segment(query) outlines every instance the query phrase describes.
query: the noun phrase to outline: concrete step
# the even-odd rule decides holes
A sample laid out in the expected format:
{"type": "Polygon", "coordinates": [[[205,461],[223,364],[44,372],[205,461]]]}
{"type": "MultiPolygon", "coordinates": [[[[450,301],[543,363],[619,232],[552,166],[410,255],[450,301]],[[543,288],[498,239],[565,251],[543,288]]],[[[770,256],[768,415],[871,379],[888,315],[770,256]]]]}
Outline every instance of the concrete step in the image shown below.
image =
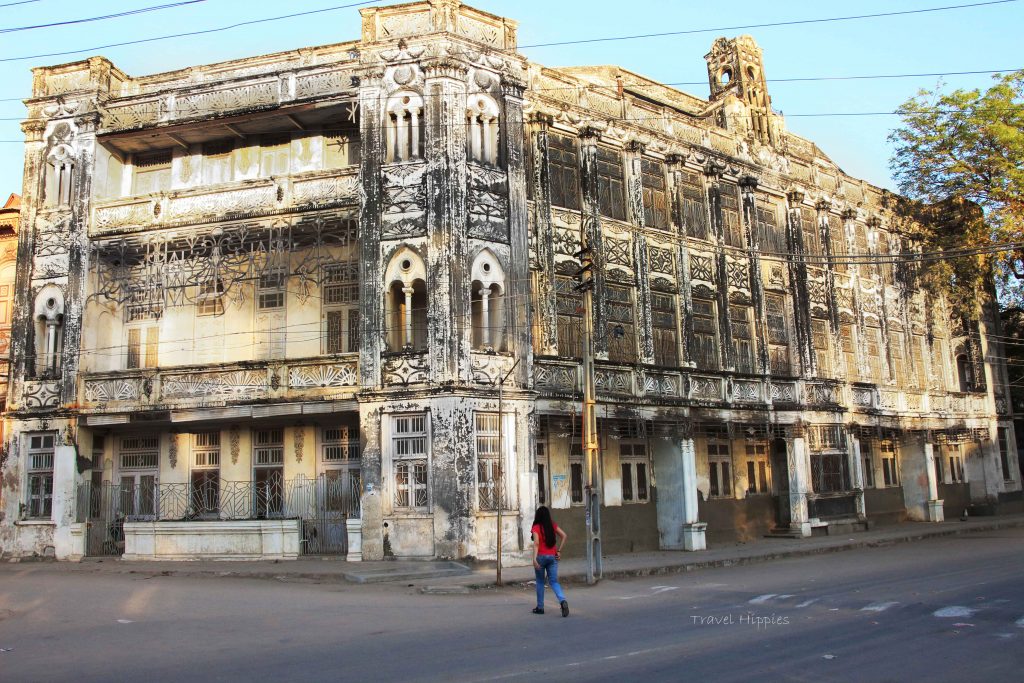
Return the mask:
{"type": "Polygon", "coordinates": [[[804,537],[797,531],[794,531],[787,527],[774,527],[765,536],[765,538],[782,539],[799,539],[804,537]]]}
{"type": "Polygon", "coordinates": [[[352,582],[361,584],[419,580],[467,575],[471,573],[470,568],[457,562],[443,561],[441,562],[429,562],[397,563],[393,566],[368,569],[357,568],[344,572],[345,579],[352,582]]]}

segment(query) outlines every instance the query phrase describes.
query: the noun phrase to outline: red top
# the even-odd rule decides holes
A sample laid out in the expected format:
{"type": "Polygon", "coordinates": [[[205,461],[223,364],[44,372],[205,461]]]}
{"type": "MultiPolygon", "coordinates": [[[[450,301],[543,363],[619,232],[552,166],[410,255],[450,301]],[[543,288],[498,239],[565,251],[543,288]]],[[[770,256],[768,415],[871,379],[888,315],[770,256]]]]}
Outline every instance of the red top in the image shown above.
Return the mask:
{"type": "Polygon", "coordinates": [[[535,535],[539,540],[539,546],[538,555],[551,555],[553,556],[557,554],[557,532],[558,528],[557,524],[552,523],[555,531],[555,536],[553,544],[549,546],[546,543],[543,529],[540,524],[535,524],[532,528],[531,533],[535,535]]]}

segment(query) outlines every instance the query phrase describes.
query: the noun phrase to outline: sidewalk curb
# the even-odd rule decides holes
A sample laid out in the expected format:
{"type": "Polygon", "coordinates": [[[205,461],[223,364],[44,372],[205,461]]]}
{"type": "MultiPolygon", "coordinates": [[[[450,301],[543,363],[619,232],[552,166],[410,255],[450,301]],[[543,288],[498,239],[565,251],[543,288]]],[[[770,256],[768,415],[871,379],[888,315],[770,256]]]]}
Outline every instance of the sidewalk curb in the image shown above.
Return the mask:
{"type": "MultiPolygon", "coordinates": [[[[867,548],[875,548],[930,539],[955,536],[978,532],[990,531],[1024,526],[1024,520],[1015,519],[998,521],[966,527],[929,530],[887,538],[865,540],[818,547],[799,548],[776,552],[762,553],[746,556],[703,561],[697,559],[674,564],[603,571],[603,579],[616,579],[681,574],[700,570],[757,564],[784,559],[813,556],[867,548]]],[[[586,574],[578,572],[567,572],[559,575],[559,582],[570,584],[586,584],[586,574]]],[[[493,580],[465,585],[475,590],[499,588],[493,580]]],[[[504,581],[504,587],[533,587],[534,580],[504,581]]]]}
{"type": "MultiPolygon", "coordinates": [[[[888,537],[859,540],[854,539],[829,545],[791,548],[777,551],[755,552],[748,555],[702,560],[699,553],[686,553],[691,558],[671,563],[629,568],[605,570],[603,579],[619,579],[681,574],[701,570],[758,564],[779,560],[828,554],[858,549],[882,547],[931,539],[956,536],[979,532],[1024,527],[1024,518],[1010,519],[995,519],[990,522],[973,522],[968,526],[953,526],[930,529],[922,524],[924,528],[888,537]]],[[[75,572],[110,573],[147,578],[165,577],[186,578],[228,578],[277,581],[289,583],[328,583],[349,585],[355,588],[363,585],[348,580],[342,571],[329,572],[289,571],[287,563],[282,563],[279,569],[259,571],[189,567],[185,561],[180,568],[147,568],[144,562],[101,566],[97,563],[82,563],[70,564],[42,561],[1,566],[48,565],[75,572]]],[[[429,586],[438,594],[457,586],[473,591],[499,588],[493,578],[459,581],[459,577],[451,577],[454,581],[429,586]]],[[[581,571],[563,571],[560,576],[561,583],[577,585],[586,583],[585,573],[581,571]]],[[[533,587],[533,579],[514,579],[503,582],[503,588],[533,587]]],[[[407,580],[374,584],[381,587],[398,586],[406,587],[407,580]]]]}

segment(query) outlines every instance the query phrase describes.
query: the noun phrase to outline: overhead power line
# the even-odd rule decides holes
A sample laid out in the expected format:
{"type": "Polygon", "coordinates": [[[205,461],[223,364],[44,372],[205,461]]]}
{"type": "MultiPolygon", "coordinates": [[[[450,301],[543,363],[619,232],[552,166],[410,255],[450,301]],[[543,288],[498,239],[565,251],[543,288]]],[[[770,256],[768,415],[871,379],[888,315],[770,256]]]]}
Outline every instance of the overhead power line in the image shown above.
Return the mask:
{"type": "MultiPolygon", "coordinates": [[[[113,43],[75,50],[45,53],[16,57],[0,58],[0,62],[26,61],[39,58],[72,55],[92,52],[109,48],[141,44],[177,38],[208,34],[226,31],[240,27],[323,13],[377,3],[378,0],[365,0],[355,3],[299,12],[273,17],[243,21],[220,27],[121,42],[113,43]]],[[[999,0],[1005,2],[1017,0],[999,0]]]]}
{"type": "MultiPolygon", "coordinates": [[[[986,2],[880,13],[826,18],[795,20],[725,27],[709,28],[625,36],[594,38],[519,46],[495,52],[514,52],[521,49],[595,42],[603,42],[667,36],[775,27],[878,18],[996,5],[1018,2],[1020,0],[990,0],[986,2]]],[[[240,22],[226,26],[115,43],[73,50],[15,57],[0,58],[0,62],[22,61],[46,57],[64,56],[78,54],[116,47],[126,46],[176,38],[220,32],[248,25],[277,21],[365,5],[372,4],[377,0],[368,1],[240,22]]]]}
{"type": "Polygon", "coordinates": [[[41,1],[39,0],[22,0],[19,2],[13,2],[2,4],[0,4],[0,8],[9,7],[18,5],[29,4],[41,1]]]}
{"type": "Polygon", "coordinates": [[[796,20],[707,28],[665,32],[561,41],[517,46],[521,49],[628,40],[717,32],[802,25],[878,18],[971,8],[1010,3],[1018,0],[993,0],[985,2],[879,13],[824,18],[796,20]]]}
{"type": "Polygon", "coordinates": [[[111,14],[42,24],[30,25],[18,27],[0,28],[0,33],[7,33],[80,24],[129,16],[205,2],[207,0],[184,0],[179,2],[142,8],[111,14]]]}

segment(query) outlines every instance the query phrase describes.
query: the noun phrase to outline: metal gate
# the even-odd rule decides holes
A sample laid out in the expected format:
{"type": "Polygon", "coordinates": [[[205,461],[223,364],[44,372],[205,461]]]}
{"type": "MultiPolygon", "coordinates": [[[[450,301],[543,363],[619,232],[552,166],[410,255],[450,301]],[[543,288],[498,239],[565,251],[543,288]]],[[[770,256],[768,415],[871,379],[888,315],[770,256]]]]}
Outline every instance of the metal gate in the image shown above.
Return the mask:
{"type": "Polygon", "coordinates": [[[303,553],[309,555],[346,554],[348,549],[347,520],[359,518],[359,469],[335,469],[321,474],[308,482],[308,486],[304,487],[307,504],[300,507],[307,513],[302,518],[303,553]]]}
{"type": "Polygon", "coordinates": [[[155,492],[142,490],[142,487],[89,482],[78,488],[77,513],[77,521],[87,523],[86,554],[90,556],[118,556],[124,553],[124,529],[125,513],[140,506],[147,507],[152,503],[155,492]]]}

